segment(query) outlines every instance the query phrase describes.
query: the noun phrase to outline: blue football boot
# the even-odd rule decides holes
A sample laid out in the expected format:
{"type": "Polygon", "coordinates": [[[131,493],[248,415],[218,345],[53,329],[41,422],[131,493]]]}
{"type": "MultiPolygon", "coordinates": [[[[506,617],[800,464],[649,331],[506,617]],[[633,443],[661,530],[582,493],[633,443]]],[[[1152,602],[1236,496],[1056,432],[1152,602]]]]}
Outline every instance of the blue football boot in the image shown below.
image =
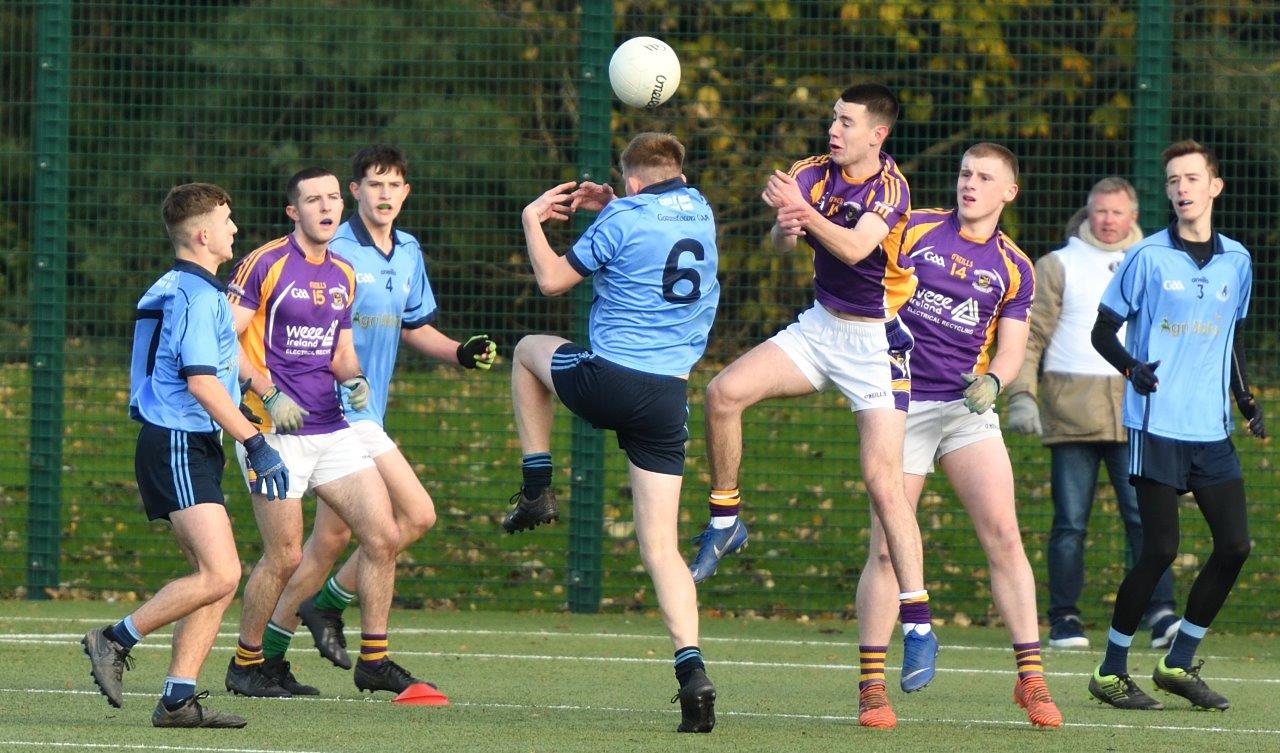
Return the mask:
{"type": "Polygon", "coordinates": [[[701,534],[694,538],[694,543],[700,543],[699,551],[690,567],[690,571],[695,583],[700,583],[715,573],[722,557],[745,547],[748,536],[747,529],[740,516],[729,528],[715,529],[710,522],[701,534]]]}
{"type": "Polygon", "coordinates": [[[904,636],[904,650],[900,684],[903,691],[909,693],[924,689],[934,678],[936,671],[936,659],[939,649],[938,639],[933,631],[920,635],[913,629],[904,636]]]}

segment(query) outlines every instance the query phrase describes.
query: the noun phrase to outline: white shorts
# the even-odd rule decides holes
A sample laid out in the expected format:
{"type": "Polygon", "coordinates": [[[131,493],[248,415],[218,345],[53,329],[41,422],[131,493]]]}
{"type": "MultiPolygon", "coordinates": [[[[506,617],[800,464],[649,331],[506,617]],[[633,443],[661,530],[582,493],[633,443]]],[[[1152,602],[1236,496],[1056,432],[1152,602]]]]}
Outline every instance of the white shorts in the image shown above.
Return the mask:
{"type": "MultiPolygon", "coordinates": [[[[316,487],[375,466],[360,437],[352,428],[343,428],[331,433],[312,435],[293,435],[263,434],[268,444],[280,454],[288,470],[289,482],[287,498],[298,499],[316,487]]],[[[236,453],[246,484],[250,485],[246,451],[240,443],[236,443],[236,453]]]]}
{"type": "Polygon", "coordinates": [[[973,414],[965,407],[963,399],[947,401],[911,401],[906,423],[906,432],[904,442],[903,473],[925,476],[933,470],[934,461],[953,451],[989,438],[1002,438],[998,415],[990,409],[980,414],[973,414]]]}
{"type": "Polygon", "coordinates": [[[833,385],[844,394],[854,412],[875,408],[895,408],[907,411],[910,393],[909,357],[914,341],[904,324],[896,318],[886,323],[851,322],[837,317],[816,302],[811,308],[801,313],[796,321],[769,340],[779,346],[806,377],[816,390],[821,391],[833,385]]]}
{"type": "Polygon", "coordinates": [[[389,436],[382,427],[374,421],[368,419],[349,422],[350,427],[358,435],[370,457],[374,458],[387,452],[397,449],[397,445],[389,436]]]}

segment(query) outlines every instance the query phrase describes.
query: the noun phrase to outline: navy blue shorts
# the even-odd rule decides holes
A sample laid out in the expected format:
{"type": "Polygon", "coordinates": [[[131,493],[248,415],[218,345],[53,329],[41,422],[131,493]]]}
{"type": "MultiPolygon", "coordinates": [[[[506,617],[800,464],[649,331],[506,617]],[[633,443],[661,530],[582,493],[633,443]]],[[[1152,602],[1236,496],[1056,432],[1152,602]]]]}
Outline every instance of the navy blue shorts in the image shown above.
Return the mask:
{"type": "Polygon", "coordinates": [[[226,461],[219,432],[187,432],[145,423],[138,436],[135,454],[135,474],[148,520],[169,519],[170,513],[202,503],[226,504],[220,483],[226,461]]]}
{"type": "Polygon", "coordinates": [[[1130,479],[1143,479],[1174,487],[1180,494],[1242,478],[1242,471],[1234,446],[1229,438],[1208,442],[1199,442],[1176,440],[1129,428],[1130,479]]]}
{"type": "Polygon", "coordinates": [[[633,464],[643,470],[670,475],[682,475],[688,434],[687,380],[678,377],[649,374],[612,363],[573,343],[566,343],[557,349],[552,358],[551,375],[556,394],[565,406],[597,428],[615,430],[619,444],[633,464]]]}

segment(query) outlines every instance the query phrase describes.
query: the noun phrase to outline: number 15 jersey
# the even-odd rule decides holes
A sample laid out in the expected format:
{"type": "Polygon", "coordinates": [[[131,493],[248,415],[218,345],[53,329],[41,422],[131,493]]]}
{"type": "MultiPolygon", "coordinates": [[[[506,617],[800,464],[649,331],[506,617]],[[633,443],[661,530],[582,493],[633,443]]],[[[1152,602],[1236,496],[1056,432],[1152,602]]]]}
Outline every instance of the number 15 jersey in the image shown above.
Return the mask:
{"type": "Polygon", "coordinates": [[[721,291],[717,278],[718,255],[714,217],[706,198],[678,177],[648,186],[635,196],[613,199],[566,255],[568,263],[583,276],[593,276],[594,298],[590,314],[589,333],[592,350],[604,359],[626,367],[653,374],[672,376],[687,374],[704,353],[721,291]]]}

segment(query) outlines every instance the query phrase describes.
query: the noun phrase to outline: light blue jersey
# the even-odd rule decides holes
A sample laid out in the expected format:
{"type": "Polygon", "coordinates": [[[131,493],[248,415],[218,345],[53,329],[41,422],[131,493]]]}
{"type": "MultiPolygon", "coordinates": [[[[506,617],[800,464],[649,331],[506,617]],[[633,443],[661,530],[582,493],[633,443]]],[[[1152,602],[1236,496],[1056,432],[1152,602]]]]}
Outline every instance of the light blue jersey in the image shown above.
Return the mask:
{"type": "Polygon", "coordinates": [[[417,328],[433,322],[437,312],[437,303],[426,274],[426,268],[420,243],[410,234],[393,229],[393,246],[390,254],[384,254],[374,243],[359,215],[355,214],[341,225],[329,245],[329,249],[351,263],[355,269],[356,289],[352,310],[353,342],[361,368],[370,384],[371,395],[367,406],[362,412],[352,409],[347,399],[347,390],[343,388],[343,408],[348,422],[371,419],[381,426],[384,422],[390,384],[400,342],[401,330],[417,328]]]}
{"type": "Polygon", "coordinates": [[[220,429],[188,389],[187,379],[194,375],[215,375],[227,390],[233,402],[240,402],[239,371],[239,349],[229,302],[224,294],[225,284],[194,262],[178,260],[171,270],[158,279],[137,303],[131,367],[130,415],[133,419],[165,428],[189,432],[210,432],[220,429]]]}
{"type": "Polygon", "coordinates": [[[1125,390],[1124,425],[1176,440],[1203,442],[1223,440],[1232,430],[1229,396],[1230,363],[1235,324],[1246,317],[1251,294],[1252,272],[1250,253],[1240,243],[1219,234],[1214,234],[1214,252],[1204,267],[1199,267],[1171,228],[1143,239],[1128,252],[1101,299],[1099,310],[1127,322],[1126,348],[1133,357],[1144,362],[1161,361],[1155,373],[1160,382],[1157,391],[1146,397],[1137,394],[1131,385],[1125,390]]]}
{"type": "Polygon", "coordinates": [[[704,197],[679,177],[646,187],[638,194],[610,202],[565,257],[573,268],[584,276],[593,276],[594,298],[590,314],[589,331],[591,349],[602,358],[622,366],[657,375],[675,376],[689,373],[705,350],[721,290],[717,278],[718,254],[713,213],[704,197]]]}

